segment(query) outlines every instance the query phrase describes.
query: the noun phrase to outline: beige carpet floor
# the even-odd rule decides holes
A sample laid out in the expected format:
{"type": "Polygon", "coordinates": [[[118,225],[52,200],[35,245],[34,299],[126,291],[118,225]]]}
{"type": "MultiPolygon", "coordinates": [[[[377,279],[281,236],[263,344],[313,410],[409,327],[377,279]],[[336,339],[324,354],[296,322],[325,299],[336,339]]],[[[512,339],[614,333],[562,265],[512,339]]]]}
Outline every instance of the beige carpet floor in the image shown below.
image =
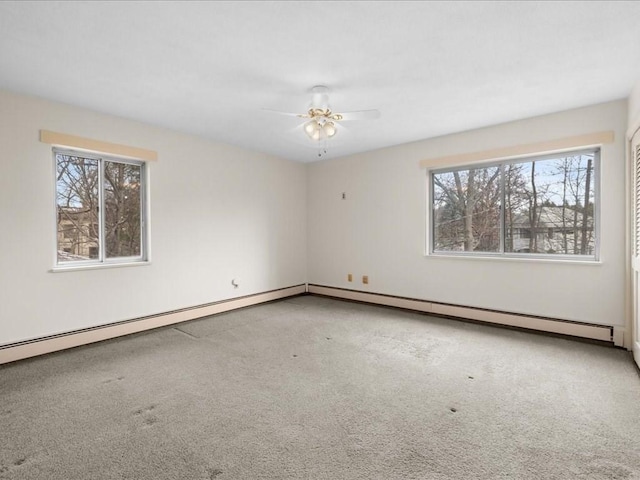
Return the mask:
{"type": "Polygon", "coordinates": [[[28,360],[0,367],[0,479],[86,480],[93,479],[163,480],[299,479],[640,479],[640,377],[629,353],[621,349],[314,296],[301,296],[28,360]]]}

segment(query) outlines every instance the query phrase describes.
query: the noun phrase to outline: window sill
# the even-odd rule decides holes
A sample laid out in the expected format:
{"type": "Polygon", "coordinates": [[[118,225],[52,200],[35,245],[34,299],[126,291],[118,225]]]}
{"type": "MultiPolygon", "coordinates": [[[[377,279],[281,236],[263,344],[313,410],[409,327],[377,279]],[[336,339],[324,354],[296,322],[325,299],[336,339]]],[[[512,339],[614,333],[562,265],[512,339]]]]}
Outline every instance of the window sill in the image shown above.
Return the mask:
{"type": "Polygon", "coordinates": [[[111,263],[90,264],[80,265],[56,266],[49,271],[52,273],[61,273],[74,271],[91,270],[97,269],[120,268],[124,267],[145,266],[150,265],[151,261],[131,261],[133,262],[111,263]]]}
{"type": "Polygon", "coordinates": [[[425,258],[450,259],[460,260],[483,261],[514,262],[526,263],[561,264],[587,266],[599,266],[603,265],[603,260],[599,260],[562,258],[548,258],[536,257],[530,258],[509,256],[475,255],[466,255],[462,254],[456,255],[442,253],[425,254],[425,258]]]}

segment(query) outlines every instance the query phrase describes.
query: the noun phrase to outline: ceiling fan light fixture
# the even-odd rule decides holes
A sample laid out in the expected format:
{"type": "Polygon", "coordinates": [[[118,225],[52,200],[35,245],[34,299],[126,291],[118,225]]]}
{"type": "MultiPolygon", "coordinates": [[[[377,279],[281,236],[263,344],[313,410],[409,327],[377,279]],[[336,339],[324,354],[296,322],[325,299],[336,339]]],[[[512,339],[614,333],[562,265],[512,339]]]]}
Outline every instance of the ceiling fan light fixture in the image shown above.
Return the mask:
{"type": "Polygon", "coordinates": [[[304,131],[311,140],[317,141],[321,139],[323,133],[322,126],[318,120],[314,119],[304,124],[304,131]]]}
{"type": "MultiPolygon", "coordinates": [[[[338,132],[338,128],[343,120],[349,121],[356,120],[367,120],[379,118],[380,112],[376,110],[368,110],[334,113],[331,108],[329,102],[329,89],[325,86],[316,86],[312,88],[312,100],[305,113],[277,112],[283,114],[300,118],[305,120],[301,126],[306,135],[319,149],[319,156],[326,153],[328,141],[334,137],[338,132]]],[[[299,131],[300,125],[295,129],[299,131]]]]}
{"type": "Polygon", "coordinates": [[[325,123],[322,128],[325,135],[329,138],[333,137],[337,132],[337,130],[336,125],[332,122],[328,121],[330,122],[325,122],[325,123]]]}
{"type": "Polygon", "coordinates": [[[318,133],[321,127],[315,119],[312,119],[312,120],[306,123],[305,122],[304,129],[305,133],[311,138],[314,138],[314,135],[318,133]]]}
{"type": "Polygon", "coordinates": [[[315,118],[307,122],[304,126],[304,130],[309,138],[315,141],[319,141],[322,139],[329,138],[335,135],[337,131],[334,122],[327,122],[322,119],[315,118]]]}

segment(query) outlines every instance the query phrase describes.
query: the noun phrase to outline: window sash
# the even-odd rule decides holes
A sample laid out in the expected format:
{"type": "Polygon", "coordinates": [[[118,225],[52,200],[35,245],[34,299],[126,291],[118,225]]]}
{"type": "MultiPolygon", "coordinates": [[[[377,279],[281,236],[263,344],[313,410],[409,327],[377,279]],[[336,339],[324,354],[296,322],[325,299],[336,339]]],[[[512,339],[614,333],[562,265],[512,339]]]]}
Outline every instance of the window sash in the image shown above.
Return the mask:
{"type": "Polygon", "coordinates": [[[481,162],[453,167],[435,168],[427,171],[429,192],[428,197],[428,212],[427,231],[431,233],[427,237],[427,255],[471,257],[506,258],[560,260],[585,261],[599,261],[600,243],[600,164],[601,148],[588,148],[540,155],[536,155],[486,162],[481,162]],[[505,195],[506,195],[505,167],[511,165],[528,164],[583,155],[593,155],[592,175],[593,195],[592,200],[594,207],[592,220],[594,237],[593,254],[542,253],[538,252],[532,253],[506,251],[507,227],[505,215],[506,209],[505,195]],[[500,196],[499,249],[495,252],[480,251],[436,250],[436,229],[435,194],[436,190],[435,176],[439,174],[491,168],[497,166],[500,170],[500,196]]]}
{"type": "Polygon", "coordinates": [[[146,166],[145,162],[121,158],[116,158],[68,149],[53,148],[55,186],[54,190],[56,213],[55,217],[56,225],[55,266],[63,267],[101,265],[142,262],[147,261],[147,245],[148,233],[146,229],[147,206],[146,202],[147,182],[146,166]],[[96,161],[98,165],[98,193],[98,254],[97,258],[77,259],[61,261],[59,257],[60,245],[59,237],[58,214],[58,155],[69,157],[77,157],[96,161]],[[107,257],[107,250],[105,226],[106,211],[105,190],[105,163],[132,165],[139,167],[139,213],[140,219],[139,230],[140,254],[131,256],[107,257]]]}

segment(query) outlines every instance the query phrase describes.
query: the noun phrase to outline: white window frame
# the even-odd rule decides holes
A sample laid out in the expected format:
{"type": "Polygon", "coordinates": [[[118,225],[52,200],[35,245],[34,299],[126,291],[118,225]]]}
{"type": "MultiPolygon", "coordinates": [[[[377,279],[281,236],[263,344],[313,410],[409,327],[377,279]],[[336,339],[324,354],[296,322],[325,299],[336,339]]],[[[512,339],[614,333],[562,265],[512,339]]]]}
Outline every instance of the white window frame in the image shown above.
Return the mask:
{"type": "Polygon", "coordinates": [[[536,260],[558,262],[573,262],[600,263],[600,246],[601,236],[600,227],[601,205],[601,161],[602,149],[598,146],[592,147],[576,148],[548,153],[526,155],[485,162],[478,162],[450,167],[427,169],[427,193],[426,256],[443,257],[536,260]],[[535,161],[540,161],[587,153],[594,153],[593,171],[594,193],[594,255],[505,252],[505,236],[504,185],[503,166],[510,164],[529,163],[535,161]],[[488,168],[496,166],[500,167],[501,208],[500,217],[500,243],[498,252],[452,251],[438,251],[434,250],[435,242],[434,183],[434,174],[461,171],[477,168],[488,168]]]}
{"type": "Polygon", "coordinates": [[[149,236],[148,207],[149,203],[148,180],[149,175],[147,162],[139,160],[111,155],[59,147],[53,147],[52,152],[53,161],[54,201],[54,259],[52,272],[109,267],[144,265],[149,263],[149,236]],[[99,247],[98,258],[94,259],[59,262],[58,257],[57,189],[57,155],[73,156],[98,161],[98,194],[99,212],[98,216],[99,232],[99,247]],[[140,227],[141,231],[140,246],[140,255],[123,257],[106,258],[105,249],[106,241],[105,237],[104,196],[104,162],[135,165],[140,167],[140,227]]]}

